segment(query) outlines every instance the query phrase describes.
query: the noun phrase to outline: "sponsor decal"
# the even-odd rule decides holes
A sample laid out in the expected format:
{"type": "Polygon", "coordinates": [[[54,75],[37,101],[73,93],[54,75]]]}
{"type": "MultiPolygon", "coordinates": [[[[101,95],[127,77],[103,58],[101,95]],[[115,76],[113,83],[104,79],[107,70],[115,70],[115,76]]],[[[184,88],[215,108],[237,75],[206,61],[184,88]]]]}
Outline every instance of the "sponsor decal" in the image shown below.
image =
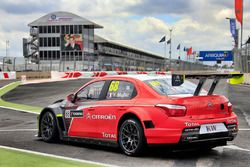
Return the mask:
{"type": "Polygon", "coordinates": [[[83,111],[81,110],[65,110],[65,118],[70,118],[79,117],[83,117],[83,111]]]}
{"type": "Polygon", "coordinates": [[[216,125],[209,125],[211,126],[207,125],[206,128],[207,132],[214,132],[218,129],[216,129],[216,125]]]}
{"type": "Polygon", "coordinates": [[[208,103],[208,107],[212,107],[213,105],[213,103],[209,101],[208,103]]]}
{"type": "Polygon", "coordinates": [[[116,134],[111,134],[103,132],[102,131],[103,138],[114,139],[116,139],[116,134]]]}
{"type": "Polygon", "coordinates": [[[57,16],[54,14],[52,14],[48,20],[50,22],[54,22],[67,21],[71,21],[72,19],[72,17],[64,16],[57,16]]]}
{"type": "Polygon", "coordinates": [[[186,127],[189,127],[200,126],[200,124],[195,122],[186,122],[184,123],[186,127]]]}
{"type": "Polygon", "coordinates": [[[115,120],[116,118],[116,116],[111,114],[93,114],[87,113],[86,115],[86,119],[99,120],[115,120]]]}
{"type": "Polygon", "coordinates": [[[237,120],[235,119],[228,119],[227,122],[230,123],[237,123],[237,120]]]}

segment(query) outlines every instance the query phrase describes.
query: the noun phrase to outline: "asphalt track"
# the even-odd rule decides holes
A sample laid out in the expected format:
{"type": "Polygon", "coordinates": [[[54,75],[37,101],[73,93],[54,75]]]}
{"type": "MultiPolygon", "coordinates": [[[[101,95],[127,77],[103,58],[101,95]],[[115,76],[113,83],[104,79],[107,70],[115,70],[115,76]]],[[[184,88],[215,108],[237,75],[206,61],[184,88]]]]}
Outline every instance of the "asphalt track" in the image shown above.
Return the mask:
{"type": "MultiPolygon", "coordinates": [[[[123,166],[207,166],[249,166],[250,160],[250,123],[250,110],[249,106],[250,96],[250,87],[244,86],[229,86],[223,81],[218,87],[217,91],[222,92],[228,90],[228,96],[230,100],[234,105],[234,109],[238,116],[241,130],[237,138],[226,147],[219,147],[207,152],[190,151],[180,152],[170,152],[164,148],[151,148],[147,150],[144,156],[140,157],[128,157],[120,153],[119,149],[112,148],[89,145],[64,142],[52,144],[45,143],[35,136],[37,127],[36,120],[37,115],[23,112],[5,109],[0,108],[0,145],[13,147],[64,156],[82,159],[123,166]]],[[[3,97],[6,100],[13,102],[38,106],[45,106],[56,100],[64,97],[78,88],[86,82],[86,80],[72,80],[72,81],[38,84],[26,85],[20,86],[3,97]]]]}

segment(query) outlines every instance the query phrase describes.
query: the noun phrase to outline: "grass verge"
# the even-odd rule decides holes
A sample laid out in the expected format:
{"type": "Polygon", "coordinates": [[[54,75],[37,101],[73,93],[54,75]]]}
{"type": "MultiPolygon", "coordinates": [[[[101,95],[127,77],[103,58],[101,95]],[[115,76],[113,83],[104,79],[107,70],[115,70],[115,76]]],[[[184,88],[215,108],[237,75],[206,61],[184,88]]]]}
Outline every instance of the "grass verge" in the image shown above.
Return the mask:
{"type": "Polygon", "coordinates": [[[33,167],[49,167],[47,166],[60,167],[96,167],[99,165],[81,162],[77,162],[72,160],[67,160],[56,158],[39,155],[34,154],[30,153],[27,153],[19,151],[10,150],[2,148],[0,148],[0,166],[3,167],[18,167],[22,166],[33,167]]]}
{"type": "MultiPolygon", "coordinates": [[[[33,112],[40,113],[42,109],[41,107],[37,107],[25,105],[19,104],[14,103],[5,101],[2,99],[0,99],[0,107],[5,107],[14,109],[19,110],[21,110],[33,112]]],[[[0,97],[19,86],[22,83],[19,81],[15,82],[9,84],[5,86],[0,89],[0,97]]]]}

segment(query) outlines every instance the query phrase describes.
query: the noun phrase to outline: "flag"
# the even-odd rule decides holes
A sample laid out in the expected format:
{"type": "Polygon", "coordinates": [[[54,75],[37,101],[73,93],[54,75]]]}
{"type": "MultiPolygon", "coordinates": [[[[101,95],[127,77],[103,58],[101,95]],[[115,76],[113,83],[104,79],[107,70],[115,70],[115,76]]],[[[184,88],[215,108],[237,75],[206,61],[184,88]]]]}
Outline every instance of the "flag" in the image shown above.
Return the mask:
{"type": "Polygon", "coordinates": [[[166,36],[163,36],[159,42],[160,43],[165,41],[166,40],[166,36]]]}
{"type": "Polygon", "coordinates": [[[192,54],[192,47],[191,47],[187,49],[187,56],[193,55],[192,54]]]}
{"type": "Polygon", "coordinates": [[[241,23],[242,26],[243,12],[243,0],[235,0],[235,13],[237,21],[241,23]]]}
{"type": "Polygon", "coordinates": [[[167,42],[167,44],[170,44],[171,43],[171,39],[170,38],[167,42]]]}
{"type": "Polygon", "coordinates": [[[236,41],[236,35],[237,37],[236,32],[236,20],[234,18],[230,18],[230,31],[235,41],[236,41]]]}
{"type": "Polygon", "coordinates": [[[177,50],[180,50],[180,43],[177,47],[177,50]]]}
{"type": "Polygon", "coordinates": [[[245,44],[250,44],[250,37],[249,37],[245,44]]]}

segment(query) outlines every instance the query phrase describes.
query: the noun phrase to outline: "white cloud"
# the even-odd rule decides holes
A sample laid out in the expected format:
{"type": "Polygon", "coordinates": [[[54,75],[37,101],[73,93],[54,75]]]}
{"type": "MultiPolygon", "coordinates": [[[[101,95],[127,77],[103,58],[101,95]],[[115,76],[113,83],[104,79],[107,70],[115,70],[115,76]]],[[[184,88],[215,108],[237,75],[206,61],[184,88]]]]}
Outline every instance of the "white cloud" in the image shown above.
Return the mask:
{"type": "MultiPolygon", "coordinates": [[[[108,39],[163,55],[163,45],[158,42],[163,35],[167,33],[169,39],[169,28],[173,28],[173,52],[175,59],[178,54],[175,47],[180,43],[184,46],[188,47],[193,46],[194,50],[232,49],[232,40],[229,28],[229,23],[224,17],[234,17],[234,3],[227,0],[221,0],[217,4],[218,0],[191,0],[187,1],[183,0],[156,0],[152,1],[146,0],[93,0],[89,1],[85,0],[60,0],[53,3],[48,0],[39,1],[29,0],[28,3],[36,5],[33,10],[29,9],[25,7],[33,8],[27,4],[27,1],[14,1],[16,0],[6,1],[0,0],[0,4],[5,4],[0,6],[0,56],[5,55],[5,41],[8,39],[11,43],[11,54],[21,56],[22,54],[22,38],[28,36],[29,32],[27,24],[51,11],[66,11],[74,13],[93,21],[104,26],[104,29],[96,30],[97,33],[108,39]],[[161,18],[169,18],[169,16],[177,16],[178,20],[170,21],[161,18]],[[15,8],[11,7],[12,3],[15,8]]],[[[250,20],[250,12],[245,9],[245,24],[244,41],[250,32],[250,23],[246,20],[250,20]]],[[[250,2],[244,1],[246,6],[250,6],[250,2]]]]}

